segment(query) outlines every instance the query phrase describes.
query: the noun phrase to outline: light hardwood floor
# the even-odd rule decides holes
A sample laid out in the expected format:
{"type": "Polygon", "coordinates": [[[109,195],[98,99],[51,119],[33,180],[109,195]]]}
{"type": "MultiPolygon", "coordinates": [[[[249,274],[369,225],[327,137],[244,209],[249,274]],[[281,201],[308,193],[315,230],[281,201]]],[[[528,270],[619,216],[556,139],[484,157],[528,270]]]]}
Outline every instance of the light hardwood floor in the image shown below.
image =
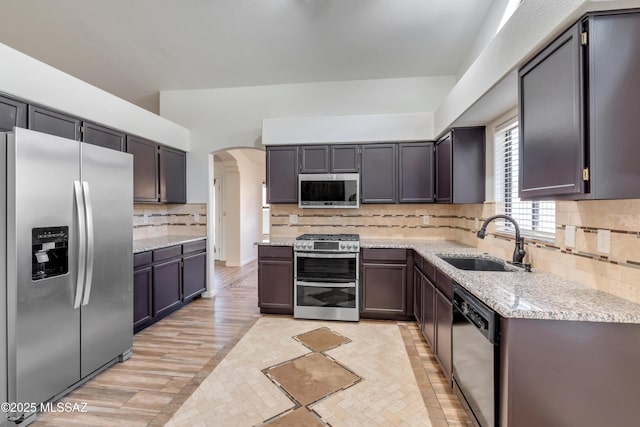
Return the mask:
{"type": "MultiPolygon", "coordinates": [[[[199,299],[134,336],[133,357],[125,363],[116,364],[65,397],[64,402],[88,404],[86,413],[52,413],[40,414],[33,426],[38,427],[57,426],[163,426],[249,329],[260,316],[257,304],[257,262],[240,268],[230,268],[216,263],[215,270],[216,297],[212,299],[199,299]]],[[[398,322],[419,385],[434,427],[469,425],[458,399],[444,384],[444,377],[439,372],[434,357],[415,324],[398,322]]]]}

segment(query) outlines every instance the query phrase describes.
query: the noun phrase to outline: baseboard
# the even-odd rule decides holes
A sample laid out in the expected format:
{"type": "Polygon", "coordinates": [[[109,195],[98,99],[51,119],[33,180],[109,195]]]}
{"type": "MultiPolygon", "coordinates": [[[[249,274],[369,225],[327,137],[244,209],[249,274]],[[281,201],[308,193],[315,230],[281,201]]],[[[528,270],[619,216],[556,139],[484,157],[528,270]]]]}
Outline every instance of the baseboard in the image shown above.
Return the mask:
{"type": "Polygon", "coordinates": [[[254,256],[254,257],[244,260],[238,263],[238,262],[227,261],[225,262],[225,266],[230,267],[241,267],[255,261],[257,258],[257,256],[254,256]]]}

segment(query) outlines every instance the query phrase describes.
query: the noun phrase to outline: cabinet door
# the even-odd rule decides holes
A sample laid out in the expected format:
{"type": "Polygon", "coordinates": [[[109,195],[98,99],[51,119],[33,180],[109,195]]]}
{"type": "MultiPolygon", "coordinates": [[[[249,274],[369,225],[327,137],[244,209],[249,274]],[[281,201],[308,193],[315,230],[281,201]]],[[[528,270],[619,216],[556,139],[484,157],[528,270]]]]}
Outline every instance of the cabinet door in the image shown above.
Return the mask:
{"type": "Polygon", "coordinates": [[[452,364],[452,335],[453,313],[453,307],[451,302],[441,292],[436,289],[436,333],[436,356],[447,379],[451,382],[452,364]]]}
{"type": "Polygon", "coordinates": [[[413,302],[414,308],[413,306],[414,316],[416,321],[421,327],[422,319],[422,279],[423,275],[417,267],[414,267],[414,272],[413,279],[414,285],[413,289],[414,295],[413,302]]]}
{"type": "Polygon", "coordinates": [[[266,174],[267,196],[269,203],[298,203],[298,146],[278,146],[276,147],[267,147],[266,152],[266,174]]]}
{"type": "Polygon", "coordinates": [[[407,270],[406,264],[362,263],[362,314],[382,314],[386,313],[391,314],[404,314],[406,310],[406,292],[407,286],[406,282],[407,270]]]}
{"type": "Polygon", "coordinates": [[[275,309],[277,312],[285,314],[293,314],[293,262],[288,260],[282,260],[260,259],[258,263],[258,287],[259,307],[267,312],[271,309],[275,309]]]}
{"type": "Polygon", "coordinates": [[[422,288],[422,327],[421,327],[423,335],[429,344],[432,350],[435,354],[435,347],[436,343],[435,338],[435,323],[436,319],[435,314],[436,307],[435,306],[435,294],[436,290],[433,284],[427,277],[423,275],[421,276],[422,288]]]}
{"type": "Polygon", "coordinates": [[[435,183],[436,191],[435,198],[438,203],[452,203],[453,178],[452,173],[453,169],[452,162],[452,149],[453,147],[451,134],[448,134],[436,144],[435,159],[436,168],[435,175],[436,182],[435,183]]]}
{"type": "Polygon", "coordinates": [[[360,169],[360,149],[359,145],[330,145],[330,157],[331,173],[357,173],[360,169]]]}
{"type": "Polygon", "coordinates": [[[27,104],[11,99],[0,96],[0,132],[11,132],[14,126],[26,128],[27,119],[26,121],[27,108],[27,104]]]}
{"type": "Polygon", "coordinates": [[[202,293],[206,287],[206,252],[205,252],[183,258],[183,269],[182,273],[183,281],[183,300],[190,299],[202,293]]]}
{"type": "Polygon", "coordinates": [[[300,173],[329,173],[329,145],[315,145],[303,146],[305,145],[299,147],[301,160],[300,173]]]}
{"type": "Polygon", "coordinates": [[[361,203],[397,203],[397,144],[368,144],[362,146],[361,163],[362,172],[361,179],[361,203]]]}
{"type": "Polygon", "coordinates": [[[83,122],[82,142],[83,142],[119,151],[125,151],[125,135],[126,134],[88,122],[83,122]]]}
{"type": "Polygon", "coordinates": [[[483,203],[485,199],[485,143],[486,133],[484,125],[475,127],[455,128],[451,130],[452,140],[452,184],[451,203],[483,203]]]}
{"type": "Polygon", "coordinates": [[[418,143],[399,144],[399,197],[398,201],[401,203],[422,203],[434,201],[433,162],[434,145],[430,142],[418,143]]]}
{"type": "Polygon", "coordinates": [[[181,304],[181,259],[175,260],[153,266],[153,289],[154,317],[171,311],[176,307],[181,304]]]}
{"type": "Polygon", "coordinates": [[[134,308],[133,319],[134,330],[151,319],[153,314],[152,295],[152,271],[151,267],[147,267],[134,271],[133,296],[133,304],[134,308]]]}
{"type": "Polygon", "coordinates": [[[29,105],[29,113],[28,118],[29,128],[36,131],[74,140],[80,140],[80,119],[74,117],[51,111],[41,107],[29,105]]]}
{"type": "Polygon", "coordinates": [[[159,175],[161,202],[166,203],[186,203],[186,153],[165,147],[159,147],[159,175]]]}
{"type": "Polygon", "coordinates": [[[158,192],[158,145],[152,142],[141,138],[131,136],[127,136],[127,152],[133,155],[134,183],[134,202],[159,202],[158,192]]]}
{"type": "Polygon", "coordinates": [[[584,189],[582,170],[585,164],[584,149],[583,121],[582,58],[580,39],[580,24],[576,24],[556,40],[519,71],[519,103],[520,107],[519,138],[519,189],[521,198],[530,198],[583,193],[584,189]]]}

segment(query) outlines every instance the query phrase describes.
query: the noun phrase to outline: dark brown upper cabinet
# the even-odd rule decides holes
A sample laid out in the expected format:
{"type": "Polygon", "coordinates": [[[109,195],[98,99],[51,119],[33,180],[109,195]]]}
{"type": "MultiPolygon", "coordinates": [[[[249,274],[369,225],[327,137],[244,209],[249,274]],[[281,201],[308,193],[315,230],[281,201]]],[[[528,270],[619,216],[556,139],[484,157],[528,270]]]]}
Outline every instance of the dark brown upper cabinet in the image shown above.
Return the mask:
{"type": "Polygon", "coordinates": [[[298,203],[297,195],[298,185],[298,146],[270,146],[266,148],[266,175],[267,197],[269,203],[298,203]]]}
{"type": "Polygon", "coordinates": [[[356,173],[360,171],[360,145],[330,145],[330,169],[331,173],[356,173]]]}
{"type": "Polygon", "coordinates": [[[158,145],[152,141],[133,136],[127,136],[127,152],[134,155],[134,202],[143,203],[186,203],[186,153],[181,151],[158,145]]]}
{"type": "Polygon", "coordinates": [[[398,144],[362,144],[361,163],[361,203],[396,203],[398,199],[397,190],[397,160],[398,144]]]}
{"type": "Polygon", "coordinates": [[[433,161],[434,153],[434,144],[431,142],[423,142],[419,143],[413,143],[399,144],[399,203],[419,203],[434,202],[434,197],[433,161]]]}
{"type": "Polygon", "coordinates": [[[330,169],[329,145],[304,145],[299,147],[300,155],[300,173],[329,173],[330,169]]]}
{"type": "Polygon", "coordinates": [[[11,132],[14,126],[26,128],[27,122],[27,105],[22,102],[1,96],[0,97],[0,132],[11,132]]]}
{"type": "Polygon", "coordinates": [[[60,113],[49,110],[39,106],[29,105],[28,110],[28,128],[36,131],[79,141],[81,138],[80,119],[60,113]]]}
{"type": "Polygon", "coordinates": [[[483,203],[485,198],[485,127],[470,127],[468,128],[454,128],[436,143],[435,158],[435,200],[439,203],[483,203]]]}
{"type": "Polygon", "coordinates": [[[149,203],[156,203],[159,201],[158,176],[158,145],[151,141],[141,138],[133,136],[127,136],[127,152],[133,155],[134,191],[134,202],[149,203]]]}
{"type": "Polygon", "coordinates": [[[88,122],[83,122],[82,127],[82,140],[83,142],[119,151],[125,151],[125,134],[111,129],[88,122]]]}
{"type": "Polygon", "coordinates": [[[300,157],[300,173],[355,173],[359,172],[359,145],[299,145],[300,157]]]}
{"type": "Polygon", "coordinates": [[[160,165],[159,170],[160,192],[160,201],[163,203],[186,203],[186,155],[184,152],[166,147],[159,147],[159,159],[160,165]]]}
{"type": "Polygon", "coordinates": [[[635,11],[598,12],[588,15],[556,39],[519,70],[520,142],[520,197],[526,199],[611,199],[640,197],[640,171],[636,160],[640,153],[636,139],[640,132],[640,121],[637,116],[640,87],[632,70],[640,69],[640,13],[635,11]]]}

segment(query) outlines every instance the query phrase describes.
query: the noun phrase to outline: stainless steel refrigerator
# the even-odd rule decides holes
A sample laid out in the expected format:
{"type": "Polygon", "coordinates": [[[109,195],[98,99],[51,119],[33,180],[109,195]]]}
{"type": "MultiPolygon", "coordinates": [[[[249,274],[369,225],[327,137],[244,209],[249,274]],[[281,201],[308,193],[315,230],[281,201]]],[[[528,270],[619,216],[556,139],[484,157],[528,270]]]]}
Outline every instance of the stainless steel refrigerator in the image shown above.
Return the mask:
{"type": "MultiPolygon", "coordinates": [[[[0,167],[5,166],[0,176],[0,238],[7,246],[0,245],[0,279],[3,285],[0,294],[0,308],[6,307],[6,316],[0,315],[0,329],[3,333],[0,360],[2,366],[0,402],[16,402],[41,403],[60,396],[70,389],[116,361],[128,358],[132,345],[132,248],[133,160],[129,154],[15,127],[13,132],[0,134],[0,167]]],[[[32,420],[34,413],[8,413],[10,426],[12,419],[32,420]]]]}

